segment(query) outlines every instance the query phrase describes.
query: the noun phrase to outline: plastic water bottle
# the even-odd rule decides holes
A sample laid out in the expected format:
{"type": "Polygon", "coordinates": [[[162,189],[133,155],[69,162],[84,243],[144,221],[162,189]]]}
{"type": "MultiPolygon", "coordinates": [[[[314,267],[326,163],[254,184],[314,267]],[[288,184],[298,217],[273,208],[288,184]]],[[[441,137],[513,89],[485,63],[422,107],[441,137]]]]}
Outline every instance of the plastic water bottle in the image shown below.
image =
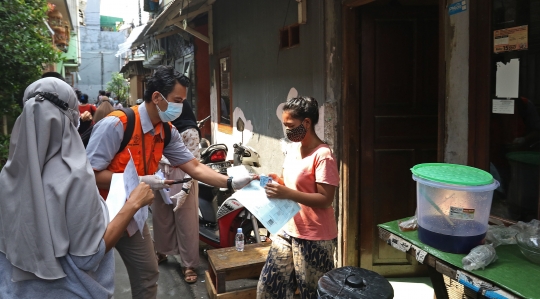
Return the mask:
{"type": "Polygon", "coordinates": [[[239,251],[244,251],[244,235],[242,231],[242,228],[238,228],[237,231],[236,238],[235,236],[236,250],[239,251]]]}

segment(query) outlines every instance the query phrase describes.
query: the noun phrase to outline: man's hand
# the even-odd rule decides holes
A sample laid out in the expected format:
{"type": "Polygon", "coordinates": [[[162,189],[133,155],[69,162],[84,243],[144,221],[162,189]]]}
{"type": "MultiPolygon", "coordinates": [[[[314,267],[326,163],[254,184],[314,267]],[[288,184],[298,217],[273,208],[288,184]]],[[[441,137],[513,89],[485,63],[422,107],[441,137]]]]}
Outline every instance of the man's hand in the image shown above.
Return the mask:
{"type": "Polygon", "coordinates": [[[152,190],[158,190],[171,187],[169,185],[165,184],[165,180],[161,179],[159,176],[155,175],[148,175],[144,176],[140,176],[138,181],[148,184],[152,190]]]}
{"type": "Polygon", "coordinates": [[[243,176],[233,177],[232,182],[232,186],[234,190],[238,190],[244,187],[248,184],[254,179],[255,179],[255,176],[250,174],[251,175],[243,176]]]}
{"type": "Polygon", "coordinates": [[[154,194],[149,185],[143,182],[142,182],[132,191],[127,201],[131,201],[137,208],[139,208],[143,207],[152,203],[154,198],[154,194]]]}

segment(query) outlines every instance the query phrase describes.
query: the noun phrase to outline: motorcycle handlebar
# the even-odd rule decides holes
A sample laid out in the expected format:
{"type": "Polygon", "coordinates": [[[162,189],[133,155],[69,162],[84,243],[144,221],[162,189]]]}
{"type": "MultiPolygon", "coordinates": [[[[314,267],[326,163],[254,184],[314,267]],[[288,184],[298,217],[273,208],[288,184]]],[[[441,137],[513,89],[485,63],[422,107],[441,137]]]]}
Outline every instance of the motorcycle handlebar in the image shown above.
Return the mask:
{"type": "Polygon", "coordinates": [[[197,125],[199,128],[203,128],[202,127],[206,121],[210,119],[211,116],[210,115],[205,118],[199,121],[197,121],[197,125]]]}

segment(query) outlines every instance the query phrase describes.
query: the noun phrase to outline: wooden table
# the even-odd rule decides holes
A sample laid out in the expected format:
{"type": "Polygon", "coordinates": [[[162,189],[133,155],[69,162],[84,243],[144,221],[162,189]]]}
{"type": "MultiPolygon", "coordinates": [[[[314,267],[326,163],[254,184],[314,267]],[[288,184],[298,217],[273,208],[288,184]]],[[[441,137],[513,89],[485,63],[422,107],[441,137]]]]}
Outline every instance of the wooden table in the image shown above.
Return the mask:
{"type": "Polygon", "coordinates": [[[416,231],[410,232],[400,232],[396,220],[379,225],[379,237],[394,248],[412,255],[420,262],[428,266],[428,270],[437,299],[457,298],[449,295],[452,290],[447,280],[451,279],[450,284],[459,285],[465,298],[495,298],[499,299],[530,298],[540,298],[540,266],[532,263],[525,259],[516,245],[502,245],[496,248],[498,259],[484,270],[466,271],[462,268],[461,259],[466,255],[462,254],[452,254],[443,252],[420,242],[416,231]],[[446,283],[444,276],[447,276],[446,283]]]}
{"type": "Polygon", "coordinates": [[[231,292],[227,292],[225,284],[227,281],[245,278],[255,278],[259,277],[267,257],[271,242],[267,241],[262,243],[245,245],[244,251],[240,252],[236,251],[235,247],[231,247],[219,249],[208,250],[209,269],[206,273],[206,285],[209,296],[213,299],[219,298],[226,299],[232,298],[239,299],[256,298],[256,288],[245,289],[231,292]]]}

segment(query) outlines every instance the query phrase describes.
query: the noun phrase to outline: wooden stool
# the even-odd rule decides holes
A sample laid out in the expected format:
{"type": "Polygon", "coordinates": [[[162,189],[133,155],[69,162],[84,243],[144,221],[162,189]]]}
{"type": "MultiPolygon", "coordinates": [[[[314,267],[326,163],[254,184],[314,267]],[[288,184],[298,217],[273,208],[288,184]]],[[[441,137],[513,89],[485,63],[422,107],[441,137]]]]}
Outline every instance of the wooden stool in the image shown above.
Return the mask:
{"type": "Polygon", "coordinates": [[[256,298],[256,288],[251,288],[230,292],[226,292],[225,282],[227,281],[245,278],[254,278],[259,277],[267,257],[271,242],[267,241],[262,243],[245,245],[244,251],[240,252],[236,251],[235,247],[231,247],[219,249],[208,250],[209,270],[205,272],[206,280],[206,285],[208,293],[211,299],[228,299],[232,298],[237,299],[256,298]]]}

